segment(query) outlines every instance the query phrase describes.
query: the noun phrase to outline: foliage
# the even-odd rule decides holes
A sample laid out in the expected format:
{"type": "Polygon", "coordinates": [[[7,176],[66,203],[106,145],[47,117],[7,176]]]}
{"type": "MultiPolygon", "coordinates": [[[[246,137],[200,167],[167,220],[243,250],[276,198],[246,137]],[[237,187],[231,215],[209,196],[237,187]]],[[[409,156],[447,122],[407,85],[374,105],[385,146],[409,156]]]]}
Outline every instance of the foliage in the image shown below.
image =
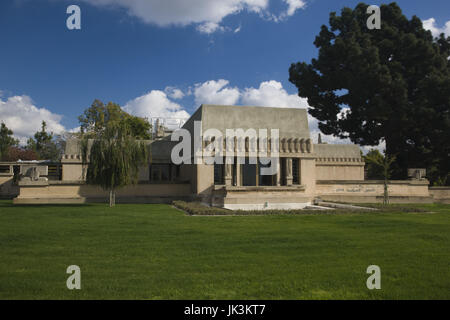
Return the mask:
{"type": "Polygon", "coordinates": [[[381,153],[376,149],[372,149],[366,154],[368,155],[362,156],[366,164],[367,174],[367,179],[370,180],[379,180],[384,179],[383,172],[382,168],[374,163],[375,162],[370,159],[374,159],[376,163],[382,162],[384,155],[381,153]]]}
{"type": "Polygon", "coordinates": [[[104,189],[110,191],[110,206],[115,206],[115,193],[117,189],[128,185],[137,183],[139,168],[148,162],[148,151],[146,145],[141,141],[136,140],[127,122],[108,122],[104,129],[96,132],[95,138],[91,140],[87,134],[81,141],[83,162],[88,164],[86,178],[87,184],[97,185],[104,189]]]}
{"type": "Polygon", "coordinates": [[[99,100],[95,100],[90,108],[86,109],[82,115],[78,117],[80,124],[80,130],[82,135],[86,135],[90,137],[94,137],[106,129],[108,125],[115,126],[125,125],[130,129],[131,135],[138,139],[147,140],[151,139],[151,125],[148,120],[140,117],[133,116],[122,110],[118,104],[111,102],[105,105],[99,100]]]}
{"type": "Polygon", "coordinates": [[[374,171],[381,174],[381,176],[384,180],[384,195],[383,204],[389,204],[388,181],[391,177],[392,171],[392,165],[395,161],[395,156],[391,156],[387,155],[383,156],[381,153],[374,151],[376,150],[371,150],[364,158],[369,167],[373,168],[374,171]]]}
{"type": "Polygon", "coordinates": [[[27,161],[32,160],[38,160],[38,155],[32,150],[27,149],[20,147],[15,146],[11,146],[8,150],[6,157],[3,158],[3,161],[14,162],[18,161],[19,160],[27,161]]]}
{"type": "Polygon", "coordinates": [[[36,132],[34,138],[29,138],[27,142],[27,149],[35,152],[38,156],[40,160],[50,160],[55,161],[59,160],[62,150],[59,145],[55,142],[53,132],[47,133],[47,125],[45,121],[42,121],[41,131],[36,132]]]}
{"type": "Polygon", "coordinates": [[[303,62],[290,65],[290,81],[298,87],[299,96],[307,98],[310,106],[309,113],[319,120],[319,127],[322,132],[342,138],[349,138],[355,143],[362,145],[377,145],[382,141],[386,141],[386,154],[390,156],[397,155],[397,160],[393,166],[395,178],[404,178],[407,167],[435,167],[439,175],[446,175],[450,170],[450,162],[447,157],[450,152],[450,141],[447,136],[450,130],[450,39],[442,35],[434,40],[431,33],[423,28],[421,20],[415,15],[409,21],[396,3],[381,6],[381,29],[368,30],[366,23],[369,16],[366,12],[368,5],[360,2],[355,9],[343,8],[339,17],[335,12],[330,13],[329,26],[323,25],[314,43],[319,50],[318,58],[312,60],[310,64],[303,62]]]}
{"type": "Polygon", "coordinates": [[[3,161],[9,161],[6,159],[8,156],[8,151],[10,147],[17,146],[19,142],[18,140],[13,137],[13,131],[11,130],[2,122],[0,128],[0,160],[3,161]]]}

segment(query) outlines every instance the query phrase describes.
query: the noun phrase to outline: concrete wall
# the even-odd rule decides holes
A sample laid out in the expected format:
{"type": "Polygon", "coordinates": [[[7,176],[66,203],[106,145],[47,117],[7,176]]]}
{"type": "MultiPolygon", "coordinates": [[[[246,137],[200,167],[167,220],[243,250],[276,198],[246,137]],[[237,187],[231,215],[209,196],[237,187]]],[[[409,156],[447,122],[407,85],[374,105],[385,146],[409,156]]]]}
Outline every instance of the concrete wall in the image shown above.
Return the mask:
{"type": "MultiPolygon", "coordinates": [[[[29,184],[20,186],[20,193],[18,197],[13,200],[17,204],[62,203],[106,202],[110,194],[98,187],[84,184],[79,182],[57,181],[48,181],[29,184]]],[[[179,199],[189,200],[191,193],[190,184],[173,184],[140,184],[124,188],[117,190],[116,199],[117,203],[169,203],[174,200],[179,199]]]]}
{"type": "MultiPolygon", "coordinates": [[[[335,201],[353,203],[377,203],[383,201],[384,186],[383,181],[372,181],[318,181],[316,187],[317,196],[326,201],[335,201]]],[[[390,181],[388,186],[390,201],[392,203],[429,203],[433,202],[433,198],[429,195],[428,186],[429,182],[426,180],[407,180],[403,181],[390,181]]]]}
{"type": "Polygon", "coordinates": [[[429,190],[431,196],[432,196],[435,203],[443,203],[450,204],[450,187],[446,186],[448,187],[430,187],[429,190]]]}
{"type": "Polygon", "coordinates": [[[194,187],[195,193],[201,196],[208,196],[211,194],[214,187],[214,165],[199,164],[194,166],[195,173],[195,178],[194,187]]]}
{"type": "Polygon", "coordinates": [[[19,187],[15,184],[13,182],[13,176],[11,175],[0,175],[0,199],[11,199],[15,197],[19,194],[19,187]]]}
{"type": "Polygon", "coordinates": [[[300,163],[300,184],[305,187],[305,194],[309,196],[314,196],[316,192],[316,163],[315,159],[301,158],[300,163]]]}
{"type": "Polygon", "coordinates": [[[305,194],[304,188],[300,186],[255,187],[216,186],[211,199],[211,205],[219,207],[223,207],[228,209],[255,210],[282,209],[303,209],[313,201],[313,197],[305,194]]]}
{"type": "Polygon", "coordinates": [[[360,164],[356,163],[346,163],[330,164],[326,164],[316,163],[316,174],[317,180],[364,180],[364,163],[360,164]]]}

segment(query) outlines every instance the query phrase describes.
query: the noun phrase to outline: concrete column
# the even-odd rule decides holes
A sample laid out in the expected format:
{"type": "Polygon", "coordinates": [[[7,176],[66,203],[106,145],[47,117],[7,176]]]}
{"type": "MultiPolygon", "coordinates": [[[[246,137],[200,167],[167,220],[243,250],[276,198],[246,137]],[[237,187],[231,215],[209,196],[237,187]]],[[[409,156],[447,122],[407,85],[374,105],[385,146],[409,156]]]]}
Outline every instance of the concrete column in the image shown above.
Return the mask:
{"type": "Polygon", "coordinates": [[[292,158],[286,158],[286,164],[285,168],[286,172],[286,184],[287,186],[291,186],[293,183],[293,175],[292,162],[292,158]]]}
{"type": "Polygon", "coordinates": [[[241,186],[241,169],[242,165],[237,162],[235,166],[236,172],[236,186],[241,186]]]}
{"type": "Polygon", "coordinates": [[[230,164],[225,164],[225,183],[226,186],[231,186],[232,184],[232,166],[234,165],[230,164]]]}
{"type": "Polygon", "coordinates": [[[315,195],[316,189],[315,191],[316,185],[316,174],[315,176],[316,170],[315,159],[306,159],[302,158],[300,161],[300,183],[305,186],[306,190],[305,189],[305,194],[313,196],[315,195]]]}
{"type": "Polygon", "coordinates": [[[277,186],[281,186],[281,163],[282,159],[280,158],[278,158],[277,165],[277,169],[276,184],[277,186]]]}

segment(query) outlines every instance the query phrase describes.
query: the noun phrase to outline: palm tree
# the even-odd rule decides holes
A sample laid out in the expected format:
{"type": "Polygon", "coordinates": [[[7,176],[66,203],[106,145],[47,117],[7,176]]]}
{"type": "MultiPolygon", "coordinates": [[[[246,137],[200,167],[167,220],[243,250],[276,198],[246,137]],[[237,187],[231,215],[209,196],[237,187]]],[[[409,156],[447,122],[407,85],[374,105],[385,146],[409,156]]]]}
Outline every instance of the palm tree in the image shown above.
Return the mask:
{"type": "Polygon", "coordinates": [[[382,176],[384,180],[384,185],[383,204],[385,205],[389,204],[388,181],[391,176],[392,170],[391,165],[395,160],[395,156],[387,156],[389,155],[384,156],[379,152],[375,152],[375,150],[371,150],[364,158],[367,163],[372,165],[378,169],[382,176]]]}

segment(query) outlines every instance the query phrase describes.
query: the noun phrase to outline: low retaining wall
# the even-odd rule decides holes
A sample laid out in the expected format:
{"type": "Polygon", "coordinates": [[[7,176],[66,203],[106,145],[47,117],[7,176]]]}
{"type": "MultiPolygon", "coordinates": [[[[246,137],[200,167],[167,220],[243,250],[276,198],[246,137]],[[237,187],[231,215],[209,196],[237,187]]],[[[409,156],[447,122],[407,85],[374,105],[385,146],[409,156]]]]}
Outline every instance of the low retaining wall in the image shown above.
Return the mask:
{"type": "Polygon", "coordinates": [[[11,175],[1,175],[0,178],[0,199],[12,199],[18,195],[19,193],[19,188],[13,181],[13,176],[11,175]]]}
{"type": "MultiPolygon", "coordinates": [[[[92,202],[108,202],[109,198],[109,192],[103,190],[99,187],[93,186],[80,182],[56,181],[45,181],[45,182],[20,183],[20,194],[14,200],[14,204],[72,204],[92,202]]],[[[189,200],[191,192],[190,188],[190,184],[138,184],[116,190],[116,203],[170,203],[174,200],[189,200]]]]}
{"type": "Polygon", "coordinates": [[[450,204],[450,187],[446,186],[448,187],[430,187],[429,190],[430,194],[433,198],[434,202],[439,203],[441,203],[450,204]]]}
{"type": "Polygon", "coordinates": [[[215,186],[210,203],[213,206],[234,210],[252,210],[283,209],[302,209],[311,204],[314,197],[310,195],[305,195],[305,186],[279,186],[267,187],[263,186],[255,187],[215,186]]]}
{"type": "MultiPolygon", "coordinates": [[[[317,181],[316,189],[316,193],[318,197],[325,201],[334,201],[350,203],[376,203],[383,202],[384,186],[384,182],[376,180],[368,180],[366,181],[317,181]]],[[[391,203],[432,203],[433,199],[428,190],[429,181],[425,180],[406,180],[404,181],[390,181],[388,185],[389,199],[391,203]]]]}

